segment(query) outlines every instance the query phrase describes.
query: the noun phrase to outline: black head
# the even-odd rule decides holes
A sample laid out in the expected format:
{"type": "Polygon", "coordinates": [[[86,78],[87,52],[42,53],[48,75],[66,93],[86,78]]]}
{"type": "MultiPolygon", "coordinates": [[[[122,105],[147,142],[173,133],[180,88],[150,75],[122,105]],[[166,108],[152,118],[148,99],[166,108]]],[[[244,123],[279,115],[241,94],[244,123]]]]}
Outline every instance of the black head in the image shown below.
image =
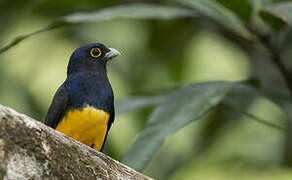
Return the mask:
{"type": "Polygon", "coordinates": [[[106,65],[109,60],[121,54],[116,50],[112,48],[108,48],[102,44],[98,43],[91,43],[86,45],[85,45],[75,50],[71,56],[69,62],[67,72],[68,75],[76,73],[89,72],[99,73],[106,72],[106,65]]]}

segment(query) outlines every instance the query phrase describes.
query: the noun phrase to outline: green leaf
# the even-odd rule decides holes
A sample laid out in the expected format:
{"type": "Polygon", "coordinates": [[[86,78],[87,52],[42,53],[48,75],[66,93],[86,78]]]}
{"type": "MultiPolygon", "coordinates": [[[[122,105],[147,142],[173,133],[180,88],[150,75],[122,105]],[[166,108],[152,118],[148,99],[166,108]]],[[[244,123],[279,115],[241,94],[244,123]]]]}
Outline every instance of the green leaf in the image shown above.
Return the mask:
{"type": "Polygon", "coordinates": [[[250,4],[248,0],[215,0],[219,3],[225,7],[229,9],[236,14],[242,19],[246,21],[249,21],[251,17],[252,13],[252,9],[250,4]]]}
{"type": "Polygon", "coordinates": [[[151,106],[159,104],[164,101],[166,97],[163,95],[157,95],[155,96],[148,96],[132,97],[128,99],[118,100],[115,105],[116,113],[116,114],[120,114],[135,110],[151,106]]]}
{"type": "Polygon", "coordinates": [[[154,111],[150,117],[147,128],[137,136],[134,142],[125,154],[123,158],[123,162],[133,168],[141,171],[146,167],[154,156],[158,151],[167,137],[193,121],[198,119],[213,107],[217,105],[222,99],[237,83],[221,82],[211,82],[209,83],[203,83],[190,85],[170,94],[166,100],[159,106],[154,111]]]}
{"type": "Polygon", "coordinates": [[[292,107],[292,104],[289,105],[289,100],[281,95],[277,95],[274,93],[268,92],[265,90],[255,88],[246,84],[240,84],[237,86],[223,99],[222,104],[228,106],[233,109],[233,110],[242,114],[257,122],[267,126],[281,131],[285,131],[288,129],[283,126],[285,125],[276,124],[260,118],[255,115],[251,114],[245,110],[244,106],[252,100],[256,99],[258,97],[262,97],[267,99],[271,102],[278,106],[287,114],[287,111],[289,114],[289,107],[292,107]]]}
{"type": "Polygon", "coordinates": [[[183,8],[173,7],[162,6],[147,4],[130,4],[132,5],[122,6],[118,6],[105,9],[96,12],[90,13],[77,13],[63,17],[59,20],[69,23],[92,22],[94,22],[102,20],[108,20],[116,18],[125,18],[148,19],[168,19],[194,16],[193,12],[183,8]]]}
{"type": "Polygon", "coordinates": [[[209,82],[205,83],[193,84],[183,88],[168,95],[161,105],[158,106],[151,115],[148,121],[148,124],[145,130],[138,135],[126,153],[124,154],[122,162],[135,169],[141,172],[147,166],[158,152],[160,148],[163,144],[167,137],[173,134],[185,126],[199,118],[211,109],[220,103],[226,105],[230,106],[233,110],[242,114],[257,122],[281,131],[286,131],[285,127],[281,125],[275,124],[260,118],[243,110],[242,107],[246,106],[253,99],[259,96],[265,97],[286,110],[291,110],[292,105],[289,101],[282,97],[278,97],[270,95],[263,91],[244,84],[228,82],[209,82]],[[240,97],[241,103],[234,99],[235,96],[240,97]],[[243,95],[246,99],[242,98],[243,95]]]}
{"type": "Polygon", "coordinates": [[[285,111],[285,112],[290,119],[292,118],[292,101],[291,97],[286,97],[281,94],[273,93],[275,92],[271,92],[268,90],[263,91],[259,92],[265,97],[276,104],[285,111]]]}
{"type": "Polygon", "coordinates": [[[222,100],[221,104],[222,104],[231,108],[235,114],[237,112],[248,117],[252,120],[266,126],[282,131],[286,131],[286,129],[283,125],[279,125],[260,118],[255,115],[252,114],[247,111],[248,106],[252,103],[252,101],[259,97],[263,97],[266,98],[276,105],[280,106],[281,107],[278,103],[275,102],[275,100],[280,98],[275,98],[271,99],[271,94],[269,97],[263,90],[257,89],[255,88],[246,84],[241,84],[232,89],[233,90],[222,100]]]}
{"type": "Polygon", "coordinates": [[[205,16],[210,18],[224,27],[238,34],[247,39],[251,39],[253,37],[244,24],[233,12],[216,2],[211,0],[177,0],[180,2],[184,5],[188,6],[195,10],[195,12],[198,12],[205,16]]]}
{"type": "Polygon", "coordinates": [[[280,125],[272,123],[268,121],[264,120],[261,118],[247,112],[241,111],[239,109],[235,109],[242,113],[246,116],[255,121],[259,123],[275,129],[285,132],[287,131],[287,128],[284,127],[280,125]]]}
{"type": "Polygon", "coordinates": [[[261,13],[261,15],[266,21],[267,19],[269,23],[270,22],[273,24],[277,23],[278,26],[282,24],[284,23],[282,22],[288,23],[286,24],[292,25],[292,2],[287,2],[283,3],[278,3],[270,6],[264,7],[261,13]],[[263,17],[263,16],[267,15],[266,16],[268,15],[264,13],[266,12],[269,13],[269,14],[274,16],[274,18],[271,18],[269,15],[268,20],[267,17],[263,17]]]}
{"type": "Polygon", "coordinates": [[[129,4],[131,5],[115,6],[111,7],[97,11],[89,13],[76,13],[59,18],[54,21],[46,27],[37,31],[24,35],[19,36],[15,38],[12,42],[5,46],[0,49],[0,54],[4,52],[26,39],[37,34],[54,29],[71,25],[88,22],[96,22],[114,19],[117,18],[121,18],[144,19],[155,19],[164,20],[176,18],[189,17],[193,17],[197,15],[195,13],[187,9],[176,7],[162,6],[150,4],[129,4]]]}
{"type": "Polygon", "coordinates": [[[274,29],[278,31],[279,30],[283,28],[285,24],[282,20],[276,17],[265,11],[260,11],[260,17],[268,24],[274,29]]]}
{"type": "Polygon", "coordinates": [[[278,31],[282,29],[285,25],[285,22],[279,18],[273,15],[266,11],[263,11],[263,10],[259,12],[260,17],[269,25],[275,30],[278,31]]]}

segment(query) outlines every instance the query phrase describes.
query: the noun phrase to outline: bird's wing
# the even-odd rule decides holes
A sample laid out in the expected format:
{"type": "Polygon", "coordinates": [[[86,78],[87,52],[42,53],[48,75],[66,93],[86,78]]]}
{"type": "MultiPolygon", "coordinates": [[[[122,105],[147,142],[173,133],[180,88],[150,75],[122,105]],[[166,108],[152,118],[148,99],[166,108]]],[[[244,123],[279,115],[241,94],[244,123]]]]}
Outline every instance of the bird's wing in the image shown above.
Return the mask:
{"type": "Polygon", "coordinates": [[[111,109],[111,110],[108,123],[107,128],[106,136],[105,136],[102,146],[100,150],[101,153],[102,151],[104,146],[108,135],[110,129],[112,124],[113,123],[115,118],[115,115],[114,104],[112,108],[111,109]]]}
{"type": "Polygon", "coordinates": [[[57,126],[59,122],[63,117],[68,107],[68,95],[65,87],[64,84],[62,84],[57,91],[49,108],[47,115],[46,114],[45,124],[55,129],[57,126]]]}
{"type": "Polygon", "coordinates": [[[111,109],[110,115],[108,123],[108,131],[111,127],[112,123],[113,123],[115,118],[115,114],[114,105],[113,106],[111,109]]]}

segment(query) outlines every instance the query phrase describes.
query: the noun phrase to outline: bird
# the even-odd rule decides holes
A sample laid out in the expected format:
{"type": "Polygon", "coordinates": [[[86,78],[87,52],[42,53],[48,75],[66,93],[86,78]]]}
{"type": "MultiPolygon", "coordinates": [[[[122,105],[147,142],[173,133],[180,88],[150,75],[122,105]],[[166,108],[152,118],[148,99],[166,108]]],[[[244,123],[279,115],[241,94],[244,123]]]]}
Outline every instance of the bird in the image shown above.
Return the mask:
{"type": "Polygon", "coordinates": [[[107,75],[107,63],[121,53],[113,48],[108,48],[104,45],[100,43],[89,43],[78,48],[73,52],[69,60],[67,68],[67,78],[57,90],[49,107],[44,124],[51,127],[64,134],[98,151],[102,151],[109,131],[115,118],[114,101],[114,96],[112,88],[107,75]]]}

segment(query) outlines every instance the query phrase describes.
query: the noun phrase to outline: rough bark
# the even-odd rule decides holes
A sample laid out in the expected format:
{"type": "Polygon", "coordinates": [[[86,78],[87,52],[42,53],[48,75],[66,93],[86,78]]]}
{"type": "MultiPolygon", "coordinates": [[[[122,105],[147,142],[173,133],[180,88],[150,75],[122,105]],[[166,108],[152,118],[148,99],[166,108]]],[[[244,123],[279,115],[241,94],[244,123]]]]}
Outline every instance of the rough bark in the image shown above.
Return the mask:
{"type": "Polygon", "coordinates": [[[120,163],[103,154],[64,135],[25,115],[19,113],[9,108],[0,105],[0,179],[15,180],[19,179],[23,180],[28,179],[69,179],[73,180],[80,179],[140,179],[147,180],[151,179],[120,163]]]}

